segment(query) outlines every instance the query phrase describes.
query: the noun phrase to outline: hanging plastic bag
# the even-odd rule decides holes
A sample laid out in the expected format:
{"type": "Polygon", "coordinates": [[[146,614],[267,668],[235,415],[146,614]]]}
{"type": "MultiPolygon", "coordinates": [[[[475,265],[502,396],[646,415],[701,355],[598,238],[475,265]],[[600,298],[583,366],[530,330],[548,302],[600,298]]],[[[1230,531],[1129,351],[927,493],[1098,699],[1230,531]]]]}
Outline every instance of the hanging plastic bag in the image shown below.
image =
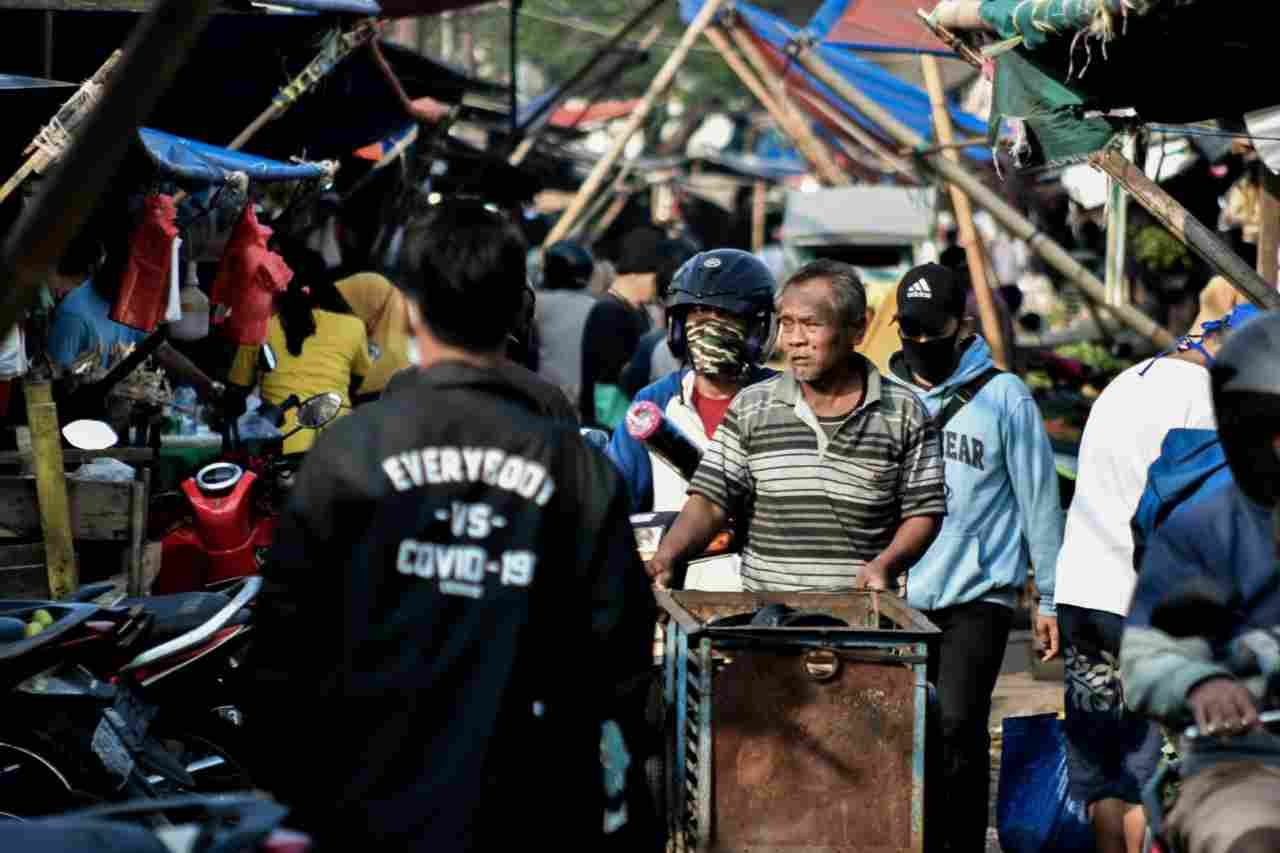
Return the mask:
{"type": "Polygon", "coordinates": [[[8,334],[0,342],[0,380],[6,380],[25,375],[28,365],[25,347],[25,340],[20,324],[15,323],[8,334]]]}
{"type": "Polygon", "coordinates": [[[1093,853],[1095,846],[1084,804],[1069,797],[1065,733],[1061,721],[1056,714],[1031,715],[1004,719],[997,812],[1000,847],[1004,853],[1093,853]]]}
{"type": "Polygon", "coordinates": [[[111,311],[111,320],[150,333],[163,321],[168,306],[173,242],[177,237],[176,216],[176,205],[172,196],[152,194],[145,198],[143,219],[131,236],[129,244],[129,258],[121,276],[120,289],[111,311]]]}
{"type": "Polygon", "coordinates": [[[243,346],[259,346],[266,341],[268,324],[273,312],[273,301],[275,294],[284,290],[293,278],[293,273],[281,257],[268,249],[267,241],[273,230],[259,223],[252,204],[248,203],[228,242],[209,298],[214,307],[214,322],[222,325],[222,335],[232,343],[243,346]]]}

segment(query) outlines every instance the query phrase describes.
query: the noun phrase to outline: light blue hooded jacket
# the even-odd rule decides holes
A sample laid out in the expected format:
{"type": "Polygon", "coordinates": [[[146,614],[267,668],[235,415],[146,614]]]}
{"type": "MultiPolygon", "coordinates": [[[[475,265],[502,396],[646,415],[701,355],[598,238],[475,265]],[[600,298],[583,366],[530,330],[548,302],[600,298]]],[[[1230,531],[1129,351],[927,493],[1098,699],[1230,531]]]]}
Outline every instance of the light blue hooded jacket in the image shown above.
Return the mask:
{"type": "MultiPolygon", "coordinates": [[[[908,574],[907,603],[917,610],[931,610],[977,601],[990,601],[1013,607],[1017,590],[1026,582],[1028,563],[1035,565],[1042,614],[1054,614],[1054,574],[1064,526],[1054,455],[1039,409],[1026,385],[1013,374],[1004,373],[991,379],[945,426],[940,437],[946,466],[947,513],[939,536],[908,574]]],[[[979,335],[968,345],[955,372],[943,383],[929,390],[914,384],[901,351],[889,361],[892,378],[914,391],[934,417],[960,388],[994,366],[989,346],[979,335]]]]}

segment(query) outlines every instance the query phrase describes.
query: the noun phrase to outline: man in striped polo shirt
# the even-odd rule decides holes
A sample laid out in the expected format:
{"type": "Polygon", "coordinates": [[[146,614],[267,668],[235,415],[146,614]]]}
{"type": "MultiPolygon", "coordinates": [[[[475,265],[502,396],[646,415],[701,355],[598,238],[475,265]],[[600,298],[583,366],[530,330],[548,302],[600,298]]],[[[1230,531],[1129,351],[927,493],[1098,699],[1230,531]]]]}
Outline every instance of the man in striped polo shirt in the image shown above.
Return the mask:
{"type": "Polygon", "coordinates": [[[836,591],[858,588],[893,589],[897,578],[932,544],[946,511],[943,461],[937,435],[921,402],[904,386],[883,380],[873,364],[854,351],[865,331],[866,296],[855,270],[847,264],[822,259],[802,267],[785,283],[778,299],[780,340],[789,370],[772,379],[750,386],[736,395],[689,488],[690,498],[647,569],[658,586],[670,585],[689,555],[699,553],[731,517],[746,533],[741,574],[745,590],[836,591]]]}

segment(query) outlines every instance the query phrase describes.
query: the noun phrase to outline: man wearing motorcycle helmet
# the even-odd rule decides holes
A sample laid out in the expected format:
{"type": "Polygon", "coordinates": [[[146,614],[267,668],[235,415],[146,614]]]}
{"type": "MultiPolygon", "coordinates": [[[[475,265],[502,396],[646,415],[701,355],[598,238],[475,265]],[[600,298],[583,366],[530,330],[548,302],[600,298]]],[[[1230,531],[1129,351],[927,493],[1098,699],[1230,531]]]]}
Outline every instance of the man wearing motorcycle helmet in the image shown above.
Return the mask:
{"type": "Polygon", "coordinates": [[[1260,726],[1259,709],[1276,701],[1280,678],[1280,572],[1276,571],[1280,512],[1280,314],[1270,313],[1235,331],[1209,367],[1219,435],[1232,477],[1197,501],[1180,505],[1154,533],[1143,560],[1119,655],[1127,705],[1174,726],[1194,722],[1204,736],[1183,743],[1182,785],[1160,833],[1174,850],[1194,853],[1280,850],[1280,738],[1260,726]]]}
{"type": "MultiPolygon", "coordinates": [[[[672,352],[689,365],[643,388],[634,399],[653,402],[700,447],[706,447],[739,389],[774,374],[761,366],[770,354],[775,336],[773,276],[762,262],[749,253],[733,249],[719,249],[695,255],[677,270],[669,288],[667,339],[672,352]]],[[[688,483],[667,463],[644,449],[625,429],[615,429],[608,453],[626,478],[635,511],[678,511],[685,502],[688,483]]]]}

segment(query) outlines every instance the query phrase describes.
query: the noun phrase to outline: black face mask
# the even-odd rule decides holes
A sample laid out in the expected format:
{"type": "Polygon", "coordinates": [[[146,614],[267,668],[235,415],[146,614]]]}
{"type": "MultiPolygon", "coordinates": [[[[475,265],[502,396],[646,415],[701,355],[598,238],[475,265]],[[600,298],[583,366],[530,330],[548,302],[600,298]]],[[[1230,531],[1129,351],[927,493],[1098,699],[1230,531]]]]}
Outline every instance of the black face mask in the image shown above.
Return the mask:
{"type": "Polygon", "coordinates": [[[912,373],[933,385],[941,383],[951,375],[957,365],[959,356],[956,345],[958,333],[949,336],[922,342],[903,340],[902,344],[905,361],[912,373]]]}

